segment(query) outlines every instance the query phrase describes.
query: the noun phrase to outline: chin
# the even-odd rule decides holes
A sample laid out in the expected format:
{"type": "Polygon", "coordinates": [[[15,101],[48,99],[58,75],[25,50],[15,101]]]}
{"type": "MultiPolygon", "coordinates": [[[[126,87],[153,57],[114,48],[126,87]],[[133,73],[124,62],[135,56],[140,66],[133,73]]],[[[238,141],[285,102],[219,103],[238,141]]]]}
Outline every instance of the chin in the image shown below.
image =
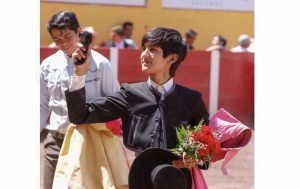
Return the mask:
{"type": "Polygon", "coordinates": [[[145,73],[150,73],[148,68],[142,67],[142,72],[145,73]]]}

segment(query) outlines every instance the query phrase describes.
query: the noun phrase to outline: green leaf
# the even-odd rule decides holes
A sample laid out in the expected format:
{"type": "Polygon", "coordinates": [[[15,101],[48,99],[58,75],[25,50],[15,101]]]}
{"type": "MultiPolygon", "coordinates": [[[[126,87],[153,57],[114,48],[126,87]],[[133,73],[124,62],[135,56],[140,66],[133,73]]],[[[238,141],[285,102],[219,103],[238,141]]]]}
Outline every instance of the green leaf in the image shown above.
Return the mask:
{"type": "Polygon", "coordinates": [[[177,128],[175,128],[176,130],[177,137],[179,141],[180,144],[182,141],[181,135],[179,131],[178,132],[177,128]]]}
{"type": "Polygon", "coordinates": [[[204,121],[204,119],[203,117],[197,126],[194,130],[194,132],[197,132],[198,130],[202,125],[204,121]]]}

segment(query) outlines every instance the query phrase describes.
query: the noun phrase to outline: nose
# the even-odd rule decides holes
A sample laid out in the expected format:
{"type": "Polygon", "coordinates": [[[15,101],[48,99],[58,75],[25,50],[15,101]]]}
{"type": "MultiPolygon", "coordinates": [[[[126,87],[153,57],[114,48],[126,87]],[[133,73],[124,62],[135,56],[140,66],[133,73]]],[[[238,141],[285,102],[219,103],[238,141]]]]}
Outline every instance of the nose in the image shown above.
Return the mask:
{"type": "Polygon", "coordinates": [[[141,55],[141,59],[146,59],[144,58],[149,57],[149,52],[148,48],[146,49],[143,51],[142,51],[141,55]]]}

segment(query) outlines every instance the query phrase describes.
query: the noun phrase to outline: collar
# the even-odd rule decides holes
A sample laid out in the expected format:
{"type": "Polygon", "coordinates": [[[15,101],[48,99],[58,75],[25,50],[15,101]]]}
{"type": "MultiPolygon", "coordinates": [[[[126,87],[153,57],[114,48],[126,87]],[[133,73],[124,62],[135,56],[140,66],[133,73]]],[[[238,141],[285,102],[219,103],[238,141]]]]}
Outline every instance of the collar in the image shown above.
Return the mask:
{"type": "Polygon", "coordinates": [[[65,53],[62,51],[62,53],[63,53],[66,60],[68,64],[71,63],[73,63],[73,61],[72,57],[70,57],[65,53]]]}
{"type": "Polygon", "coordinates": [[[117,48],[122,49],[125,47],[124,40],[122,39],[120,43],[116,42],[114,42],[117,48]]]}
{"type": "MultiPolygon", "coordinates": [[[[166,91],[167,92],[172,91],[170,90],[174,87],[173,86],[174,81],[172,77],[170,78],[172,79],[170,79],[165,83],[162,85],[160,86],[163,86],[166,91]]],[[[149,77],[148,82],[153,88],[157,90],[157,88],[161,85],[159,85],[156,83],[149,77]]]]}

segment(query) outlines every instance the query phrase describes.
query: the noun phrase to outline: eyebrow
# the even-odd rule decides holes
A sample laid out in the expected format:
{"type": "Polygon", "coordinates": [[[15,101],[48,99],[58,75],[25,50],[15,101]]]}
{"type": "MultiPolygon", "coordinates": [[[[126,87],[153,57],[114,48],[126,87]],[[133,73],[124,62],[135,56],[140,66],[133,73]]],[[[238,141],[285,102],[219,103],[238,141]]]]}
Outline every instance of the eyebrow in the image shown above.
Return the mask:
{"type": "MultiPolygon", "coordinates": [[[[160,47],[156,44],[152,44],[147,47],[160,47]]],[[[144,43],[142,47],[145,47],[144,43]]]]}

